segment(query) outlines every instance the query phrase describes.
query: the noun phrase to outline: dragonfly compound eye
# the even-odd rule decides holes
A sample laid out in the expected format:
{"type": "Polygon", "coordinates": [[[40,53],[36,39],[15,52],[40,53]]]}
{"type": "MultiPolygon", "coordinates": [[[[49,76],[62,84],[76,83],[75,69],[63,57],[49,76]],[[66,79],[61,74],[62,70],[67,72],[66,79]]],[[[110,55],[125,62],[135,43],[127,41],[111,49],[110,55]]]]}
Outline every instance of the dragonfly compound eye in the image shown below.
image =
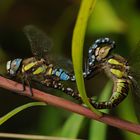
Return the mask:
{"type": "Polygon", "coordinates": [[[11,60],[7,62],[6,69],[8,73],[10,72],[11,64],[11,60]]]}
{"type": "Polygon", "coordinates": [[[15,59],[11,61],[11,60],[7,62],[7,66],[6,69],[7,67],[7,71],[11,76],[15,76],[21,64],[22,60],[23,59],[18,58],[16,59],[15,59]]]}

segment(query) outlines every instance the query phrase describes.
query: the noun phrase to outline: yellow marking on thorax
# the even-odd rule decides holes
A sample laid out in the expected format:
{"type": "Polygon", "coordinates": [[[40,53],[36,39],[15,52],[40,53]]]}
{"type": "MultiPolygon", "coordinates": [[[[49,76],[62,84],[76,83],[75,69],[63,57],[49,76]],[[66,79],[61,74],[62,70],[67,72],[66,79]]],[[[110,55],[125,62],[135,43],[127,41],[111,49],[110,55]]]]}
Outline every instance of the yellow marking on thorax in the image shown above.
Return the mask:
{"type": "Polygon", "coordinates": [[[24,66],[23,66],[22,70],[23,69],[22,71],[26,71],[30,69],[38,63],[36,62],[32,62],[28,64],[24,66]]]}
{"type": "Polygon", "coordinates": [[[52,75],[52,71],[53,69],[52,68],[48,68],[46,74],[47,75],[52,75]]]}
{"type": "Polygon", "coordinates": [[[123,65],[125,64],[121,63],[115,59],[112,58],[108,60],[108,63],[118,65],[125,66],[123,65]]]}
{"type": "Polygon", "coordinates": [[[117,76],[118,78],[122,78],[124,74],[125,73],[117,69],[110,69],[111,73],[117,76]]]}
{"type": "Polygon", "coordinates": [[[34,75],[38,74],[46,72],[45,71],[45,69],[41,66],[37,68],[33,73],[34,75]]]}

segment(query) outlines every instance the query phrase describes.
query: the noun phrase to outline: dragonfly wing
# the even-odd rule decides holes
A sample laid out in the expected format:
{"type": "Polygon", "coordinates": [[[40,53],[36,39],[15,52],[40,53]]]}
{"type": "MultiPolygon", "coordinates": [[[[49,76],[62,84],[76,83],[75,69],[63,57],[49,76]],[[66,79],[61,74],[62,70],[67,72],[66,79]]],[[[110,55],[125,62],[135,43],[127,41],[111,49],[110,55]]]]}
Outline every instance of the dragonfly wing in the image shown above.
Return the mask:
{"type": "Polygon", "coordinates": [[[133,78],[131,79],[132,83],[132,86],[131,84],[134,100],[134,106],[136,114],[137,117],[140,122],[140,112],[139,114],[140,110],[140,106],[139,108],[140,104],[140,69],[139,71],[140,67],[140,42],[132,51],[128,60],[129,60],[129,63],[131,67],[130,68],[131,71],[130,76],[131,74],[133,78]]]}
{"type": "Polygon", "coordinates": [[[134,46],[129,56],[128,61],[129,62],[131,67],[131,71],[135,74],[138,74],[139,76],[140,72],[139,70],[140,66],[140,41],[136,46],[135,48],[134,46]]]}
{"type": "Polygon", "coordinates": [[[65,71],[67,71],[67,72],[73,72],[73,65],[72,65],[72,61],[69,59],[63,56],[58,56],[58,55],[56,55],[54,56],[54,60],[53,60],[54,61],[53,64],[57,67],[60,68],[64,69],[65,71]],[[55,61],[54,60],[55,60],[55,61]]]}
{"type": "Polygon", "coordinates": [[[52,40],[42,31],[33,25],[28,25],[26,26],[25,26],[23,30],[29,41],[31,48],[31,50],[34,56],[38,59],[44,58],[47,64],[53,64],[54,66],[54,67],[58,68],[62,68],[64,70],[68,72],[73,72],[73,69],[72,62],[68,59],[64,57],[59,55],[59,56],[55,54],[52,53],[51,49],[53,45],[52,40]]]}
{"type": "Polygon", "coordinates": [[[132,92],[135,93],[131,95],[133,95],[133,102],[136,115],[139,122],[140,122],[140,88],[137,82],[136,81],[132,81],[132,86],[131,84],[132,89],[132,92]]]}
{"type": "Polygon", "coordinates": [[[52,42],[50,38],[42,31],[33,25],[29,25],[25,26],[23,30],[29,41],[31,48],[31,50],[34,56],[39,59],[42,58],[44,58],[47,62],[48,60],[49,54],[52,47],[52,42]]]}

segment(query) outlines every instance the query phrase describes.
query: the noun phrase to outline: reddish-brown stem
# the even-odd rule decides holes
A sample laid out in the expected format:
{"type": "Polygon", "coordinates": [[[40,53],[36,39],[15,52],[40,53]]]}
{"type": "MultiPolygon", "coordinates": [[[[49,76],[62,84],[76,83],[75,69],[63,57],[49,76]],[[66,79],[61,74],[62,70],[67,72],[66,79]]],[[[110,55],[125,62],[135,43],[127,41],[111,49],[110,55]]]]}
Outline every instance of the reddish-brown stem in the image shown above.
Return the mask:
{"type": "Polygon", "coordinates": [[[35,100],[45,102],[50,105],[57,106],[55,107],[60,107],[67,110],[83,115],[86,117],[96,120],[118,128],[122,129],[138,134],[140,134],[140,125],[132,123],[132,122],[127,121],[117,118],[111,116],[107,114],[103,114],[103,116],[101,117],[97,116],[95,113],[88,109],[80,105],[70,101],[64,99],[47,93],[45,93],[36,89],[33,89],[33,96],[31,96],[29,87],[26,87],[26,91],[22,92],[23,93],[17,91],[21,91],[22,87],[22,85],[21,84],[11,80],[5,78],[0,76],[0,87],[4,88],[5,89],[9,89],[7,90],[13,91],[21,95],[27,96],[35,100]]]}

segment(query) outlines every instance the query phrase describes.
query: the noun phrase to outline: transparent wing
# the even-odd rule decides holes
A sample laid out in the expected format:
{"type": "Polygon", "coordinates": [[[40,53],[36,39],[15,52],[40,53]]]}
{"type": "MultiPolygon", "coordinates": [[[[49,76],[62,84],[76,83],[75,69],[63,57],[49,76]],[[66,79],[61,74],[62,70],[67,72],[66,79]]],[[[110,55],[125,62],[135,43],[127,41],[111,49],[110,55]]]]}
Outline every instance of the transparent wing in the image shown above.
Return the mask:
{"type": "Polygon", "coordinates": [[[139,76],[140,76],[140,42],[138,43],[137,44],[135,48],[135,45],[130,53],[128,60],[129,64],[130,64],[132,73],[134,73],[134,75],[139,76]]]}
{"type": "Polygon", "coordinates": [[[137,96],[139,96],[140,99],[140,43],[138,43],[136,47],[135,46],[131,53],[128,61],[129,61],[130,68],[131,72],[130,75],[132,75],[133,79],[132,80],[133,88],[137,96]]]}
{"type": "Polygon", "coordinates": [[[49,60],[49,56],[48,58],[51,49],[52,47],[52,42],[50,38],[42,31],[33,25],[28,25],[26,26],[25,26],[23,30],[29,41],[31,46],[31,50],[33,54],[35,57],[41,59],[39,58],[43,58],[47,61],[49,60]]]}
{"type": "Polygon", "coordinates": [[[46,61],[46,63],[50,64],[50,63],[54,65],[56,67],[62,68],[63,69],[69,72],[72,72],[73,70],[72,62],[68,59],[64,57],[59,55],[59,56],[55,54],[53,54],[51,50],[53,45],[52,40],[42,31],[35,26],[33,25],[28,25],[26,26],[25,26],[23,30],[29,41],[30,42],[31,50],[34,56],[38,59],[44,58],[46,61]]]}
{"type": "Polygon", "coordinates": [[[140,122],[140,87],[135,79],[133,79],[132,82],[131,89],[133,90],[131,90],[133,97],[133,102],[136,115],[139,122],[140,122]]]}
{"type": "Polygon", "coordinates": [[[72,72],[73,74],[73,65],[71,60],[63,56],[58,55],[60,56],[56,55],[55,54],[53,62],[54,60],[56,61],[52,63],[57,67],[61,68],[68,72],[72,72]]]}
{"type": "Polygon", "coordinates": [[[132,79],[132,92],[134,99],[134,105],[136,112],[137,117],[140,122],[140,112],[139,114],[140,110],[140,43],[138,43],[138,44],[132,51],[128,60],[129,60],[130,67],[131,73],[129,74],[131,74],[133,78],[132,79]]]}

